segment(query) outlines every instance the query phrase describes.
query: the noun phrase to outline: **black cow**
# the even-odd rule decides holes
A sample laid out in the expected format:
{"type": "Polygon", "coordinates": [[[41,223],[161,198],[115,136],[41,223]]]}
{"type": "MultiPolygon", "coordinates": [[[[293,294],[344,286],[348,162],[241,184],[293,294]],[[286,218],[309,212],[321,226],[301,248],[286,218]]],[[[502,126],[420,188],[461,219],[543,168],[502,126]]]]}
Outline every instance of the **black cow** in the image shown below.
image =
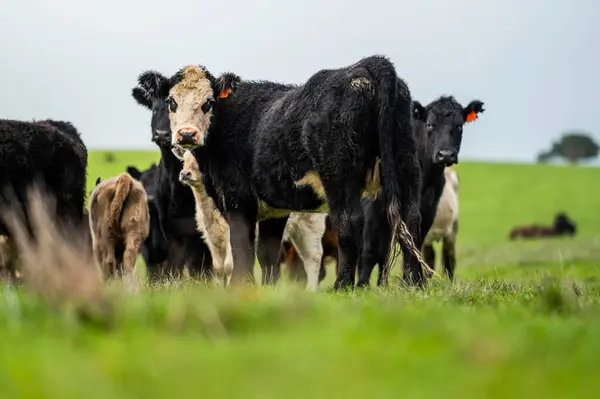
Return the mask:
{"type": "MultiPolygon", "coordinates": [[[[29,227],[26,196],[28,188],[39,181],[52,196],[56,202],[56,214],[58,222],[68,224],[72,227],[80,225],[84,210],[87,167],[87,149],[75,127],[70,122],[47,120],[30,122],[11,120],[0,120],[0,207],[5,210],[14,197],[23,208],[26,223],[29,227]]],[[[9,227],[0,220],[0,235],[10,235],[9,227]]]]}
{"type": "Polygon", "coordinates": [[[569,235],[572,237],[576,234],[577,227],[576,223],[569,218],[564,212],[560,212],[555,215],[555,219],[552,226],[533,225],[519,226],[512,229],[509,236],[512,241],[519,238],[532,238],[545,237],[569,235]]]}
{"type": "MultiPolygon", "coordinates": [[[[209,278],[212,268],[212,260],[210,252],[201,235],[196,229],[195,216],[195,204],[193,195],[190,189],[179,182],[179,175],[182,165],[172,152],[170,143],[171,133],[169,125],[168,110],[164,101],[156,97],[151,90],[140,87],[134,87],[131,94],[137,102],[152,111],[151,123],[152,141],[160,148],[161,158],[155,172],[155,193],[154,197],[155,209],[159,222],[158,226],[163,236],[163,244],[167,243],[169,273],[180,276],[184,265],[187,264],[190,274],[195,277],[209,278]]],[[[153,273],[152,279],[160,278],[161,272],[157,275],[153,273]]],[[[161,239],[153,237],[159,244],[161,239]]],[[[160,86],[161,82],[156,82],[156,86],[160,86]]]]}
{"type": "Polygon", "coordinates": [[[128,166],[126,170],[132,177],[141,182],[146,191],[150,217],[150,228],[148,237],[141,246],[141,252],[147,267],[148,274],[153,279],[165,273],[167,270],[168,253],[169,247],[163,234],[160,225],[158,210],[155,199],[156,191],[156,175],[158,168],[154,162],[147,170],[139,171],[135,166],[128,166]]]}
{"type": "MultiPolygon", "coordinates": [[[[171,132],[166,97],[158,94],[168,91],[166,87],[168,80],[156,72],[150,71],[140,75],[138,79],[138,86],[132,89],[132,95],[138,103],[152,110],[151,128],[152,132],[152,139],[161,149],[161,154],[169,160],[168,164],[175,170],[181,170],[181,162],[176,159],[170,150],[171,144],[171,132]],[[177,166],[173,165],[177,161],[177,166]]],[[[280,268],[277,262],[281,240],[288,216],[258,222],[258,230],[257,257],[262,269],[262,284],[275,284],[280,277],[280,268]]],[[[190,189],[182,185],[182,190],[190,194],[185,197],[185,201],[191,201],[193,207],[193,197],[190,189]]],[[[155,238],[151,227],[151,237],[155,238]]]]}
{"type": "MultiPolygon", "coordinates": [[[[12,209],[23,214],[25,226],[34,240],[35,236],[29,219],[28,204],[28,190],[35,185],[51,195],[56,207],[56,223],[64,227],[78,229],[86,222],[83,218],[88,155],[87,149],[75,127],[69,122],[51,120],[35,121],[0,120],[0,235],[11,237],[13,233],[5,218],[9,215],[3,213],[12,209]]],[[[14,275],[15,269],[9,271],[14,275]]]]}
{"type": "MultiPolygon", "coordinates": [[[[236,74],[226,73],[216,78],[201,66],[187,66],[170,78],[160,96],[167,99],[170,110],[172,143],[194,149],[202,171],[207,191],[225,214],[231,227],[231,242],[234,260],[234,281],[243,281],[251,275],[253,260],[254,225],[256,221],[286,215],[294,211],[311,212],[327,209],[339,235],[339,271],[334,288],[348,288],[354,285],[357,262],[362,240],[363,219],[360,198],[363,193],[375,194],[380,187],[388,200],[388,214],[398,227],[401,245],[410,266],[407,280],[416,283],[424,282],[418,251],[407,235],[419,238],[420,216],[419,212],[420,172],[412,130],[411,99],[407,85],[398,78],[393,64],[385,57],[371,56],[345,68],[318,71],[302,86],[265,82],[242,81],[236,74]]],[[[151,72],[145,76],[150,82],[165,78],[151,72]]]]}
{"type": "MultiPolygon", "coordinates": [[[[465,109],[451,96],[447,97],[443,96],[424,107],[416,100],[413,104],[414,132],[417,142],[418,156],[422,172],[422,187],[420,208],[421,218],[421,235],[416,243],[420,249],[423,241],[433,222],[436,214],[437,206],[445,184],[444,168],[457,163],[462,139],[462,130],[464,124],[475,120],[479,113],[483,112],[483,102],[474,99],[465,109]]],[[[365,220],[363,251],[359,268],[359,286],[368,286],[372,270],[377,262],[380,266],[378,285],[386,283],[389,269],[385,266],[388,262],[388,252],[390,248],[391,232],[391,227],[385,215],[385,201],[381,198],[371,199],[367,198],[363,200],[365,220]]],[[[424,259],[432,268],[431,259],[424,259]]]]}

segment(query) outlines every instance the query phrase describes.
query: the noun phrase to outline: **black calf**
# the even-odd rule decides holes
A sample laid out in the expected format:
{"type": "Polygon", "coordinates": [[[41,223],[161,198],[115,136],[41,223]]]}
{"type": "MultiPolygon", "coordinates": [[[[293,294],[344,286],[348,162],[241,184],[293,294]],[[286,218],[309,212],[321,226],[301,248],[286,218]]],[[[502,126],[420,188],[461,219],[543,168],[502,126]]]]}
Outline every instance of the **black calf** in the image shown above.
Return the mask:
{"type": "MultiPolygon", "coordinates": [[[[421,178],[422,186],[420,207],[421,221],[420,230],[421,234],[415,241],[420,248],[434,220],[438,203],[445,183],[444,168],[457,163],[462,139],[462,130],[464,124],[475,120],[480,112],[484,111],[482,102],[477,100],[473,101],[464,109],[454,98],[450,97],[441,97],[424,107],[417,101],[413,102],[414,133],[417,141],[418,155],[422,173],[421,178]]],[[[391,237],[391,227],[385,216],[384,211],[385,203],[381,197],[374,200],[368,199],[363,201],[365,216],[364,246],[359,269],[359,286],[368,286],[370,277],[375,264],[379,262],[380,268],[378,285],[386,283],[389,270],[386,266],[391,237]]]]}

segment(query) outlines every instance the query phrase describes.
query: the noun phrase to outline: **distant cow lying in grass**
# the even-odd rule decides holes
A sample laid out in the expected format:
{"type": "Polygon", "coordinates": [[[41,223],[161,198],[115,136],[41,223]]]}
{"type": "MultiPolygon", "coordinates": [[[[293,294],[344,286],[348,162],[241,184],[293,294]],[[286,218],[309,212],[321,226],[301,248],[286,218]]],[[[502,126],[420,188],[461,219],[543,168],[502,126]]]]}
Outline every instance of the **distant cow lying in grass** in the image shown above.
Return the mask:
{"type": "Polygon", "coordinates": [[[149,212],[147,202],[146,193],[142,185],[125,172],[118,176],[102,181],[101,176],[97,179],[95,187],[90,196],[89,220],[92,238],[93,252],[96,261],[102,269],[105,278],[115,276],[119,265],[122,265],[122,271],[124,275],[132,275],[135,267],[136,259],[140,246],[149,234],[149,212]]]}
{"type": "Polygon", "coordinates": [[[531,238],[568,235],[573,236],[576,234],[576,224],[571,220],[570,220],[566,214],[561,212],[556,215],[553,226],[543,226],[539,225],[519,226],[514,228],[510,234],[510,239],[514,240],[518,238],[531,238]]]}
{"type": "Polygon", "coordinates": [[[191,151],[184,149],[176,144],[173,148],[173,154],[183,161],[183,166],[180,172],[179,177],[180,181],[191,188],[195,199],[196,213],[195,217],[198,231],[202,233],[203,238],[210,250],[213,263],[213,269],[217,277],[217,281],[222,282],[227,286],[231,280],[233,269],[233,260],[230,242],[230,232],[229,225],[217,208],[213,200],[207,193],[202,182],[202,177],[198,163],[191,151]]]}

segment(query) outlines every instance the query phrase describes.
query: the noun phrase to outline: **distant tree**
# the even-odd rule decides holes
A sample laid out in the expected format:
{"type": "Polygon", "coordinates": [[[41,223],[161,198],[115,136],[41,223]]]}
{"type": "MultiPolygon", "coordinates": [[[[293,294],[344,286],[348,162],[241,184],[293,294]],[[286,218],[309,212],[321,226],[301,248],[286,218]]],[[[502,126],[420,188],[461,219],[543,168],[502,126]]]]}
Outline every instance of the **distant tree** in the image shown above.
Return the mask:
{"type": "Polygon", "coordinates": [[[570,132],[563,135],[559,141],[553,143],[550,151],[541,152],[538,156],[538,162],[545,162],[554,157],[560,157],[565,159],[571,163],[576,163],[584,159],[588,159],[597,157],[599,153],[600,147],[588,134],[580,132],[570,132]]]}
{"type": "Polygon", "coordinates": [[[104,159],[106,163],[113,163],[116,159],[116,157],[114,153],[112,152],[108,152],[104,154],[104,159]]]}

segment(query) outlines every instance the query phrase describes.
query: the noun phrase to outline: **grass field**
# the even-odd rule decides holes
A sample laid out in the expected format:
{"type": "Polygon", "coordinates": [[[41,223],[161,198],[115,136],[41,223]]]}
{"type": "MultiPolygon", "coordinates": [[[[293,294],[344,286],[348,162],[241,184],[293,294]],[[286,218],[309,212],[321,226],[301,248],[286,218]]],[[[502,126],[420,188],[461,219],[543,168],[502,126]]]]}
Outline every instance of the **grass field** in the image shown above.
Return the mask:
{"type": "MultiPolygon", "coordinates": [[[[600,168],[590,168],[463,163],[457,167],[460,177],[460,221],[457,280],[453,285],[435,277],[426,291],[413,292],[400,287],[393,278],[390,287],[365,293],[335,294],[327,292],[334,278],[331,267],[319,293],[310,294],[284,281],[276,287],[239,288],[228,292],[187,282],[142,289],[138,294],[122,297],[108,324],[81,322],[68,310],[57,311],[21,289],[3,288],[0,304],[0,398],[152,398],[165,397],[352,398],[414,398],[597,397],[600,393],[600,381],[596,381],[600,354],[600,168]],[[573,239],[550,239],[524,243],[508,242],[508,231],[515,225],[535,222],[549,224],[558,210],[566,211],[578,224],[578,235],[573,239]]],[[[116,152],[110,164],[104,152],[91,152],[87,186],[90,191],[97,176],[109,177],[123,171],[129,164],[144,168],[158,160],[158,153],[116,152]]]]}

